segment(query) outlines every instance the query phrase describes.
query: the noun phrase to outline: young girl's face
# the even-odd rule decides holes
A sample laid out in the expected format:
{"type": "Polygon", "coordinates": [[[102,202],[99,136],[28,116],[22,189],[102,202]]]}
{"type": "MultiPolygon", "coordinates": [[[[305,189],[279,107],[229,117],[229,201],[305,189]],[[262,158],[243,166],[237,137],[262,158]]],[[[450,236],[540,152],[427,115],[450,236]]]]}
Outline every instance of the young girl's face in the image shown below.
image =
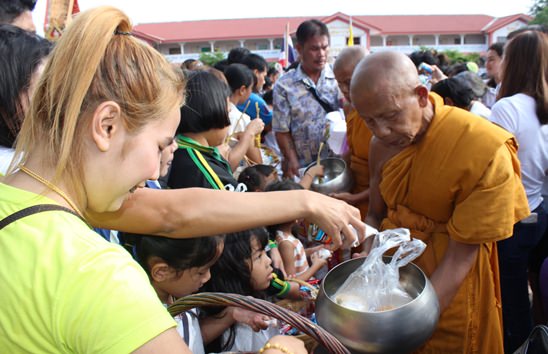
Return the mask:
{"type": "Polygon", "coordinates": [[[174,157],[174,152],[177,150],[178,146],[176,139],[173,139],[169,145],[165,147],[163,147],[160,162],[160,177],[166,176],[168,172],[174,157]]]}
{"type": "Polygon", "coordinates": [[[263,178],[261,186],[261,190],[264,191],[267,185],[273,182],[278,181],[278,175],[276,171],[274,170],[271,174],[263,178]]]}
{"type": "Polygon", "coordinates": [[[242,95],[239,100],[238,103],[238,104],[242,104],[246,103],[250,96],[253,88],[252,85],[249,85],[249,86],[243,89],[242,91],[242,95]]]}
{"type": "Polygon", "coordinates": [[[250,241],[251,243],[252,254],[251,255],[251,285],[254,290],[264,290],[268,288],[272,279],[272,275],[273,269],[271,266],[272,261],[268,256],[255,237],[252,237],[250,241]]]}
{"type": "Polygon", "coordinates": [[[161,285],[164,291],[176,298],[181,297],[195,293],[211,278],[210,268],[218,259],[222,253],[224,245],[221,243],[218,247],[217,256],[211,261],[203,266],[190,268],[178,272],[174,269],[170,267],[171,277],[161,285]]]}

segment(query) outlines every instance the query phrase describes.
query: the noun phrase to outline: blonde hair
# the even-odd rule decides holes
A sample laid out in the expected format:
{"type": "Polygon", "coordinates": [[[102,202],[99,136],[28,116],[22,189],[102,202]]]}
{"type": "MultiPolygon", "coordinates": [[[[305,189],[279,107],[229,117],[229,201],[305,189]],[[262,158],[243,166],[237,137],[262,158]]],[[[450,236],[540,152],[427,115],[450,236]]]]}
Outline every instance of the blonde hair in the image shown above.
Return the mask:
{"type": "MultiPolygon", "coordinates": [[[[20,132],[14,161],[25,163],[31,154],[40,152],[44,166],[55,167],[54,181],[62,180],[81,204],[85,198],[82,184],[83,176],[84,137],[90,126],[90,119],[94,111],[101,102],[114,100],[121,108],[124,124],[130,133],[136,132],[148,123],[166,117],[175,106],[183,103],[183,81],[161,54],[145,43],[129,35],[132,29],[129,18],[117,8],[105,6],[86,11],[77,16],[58,42],[45,69],[20,132]]],[[[10,170],[17,168],[12,165],[10,170]]]]}

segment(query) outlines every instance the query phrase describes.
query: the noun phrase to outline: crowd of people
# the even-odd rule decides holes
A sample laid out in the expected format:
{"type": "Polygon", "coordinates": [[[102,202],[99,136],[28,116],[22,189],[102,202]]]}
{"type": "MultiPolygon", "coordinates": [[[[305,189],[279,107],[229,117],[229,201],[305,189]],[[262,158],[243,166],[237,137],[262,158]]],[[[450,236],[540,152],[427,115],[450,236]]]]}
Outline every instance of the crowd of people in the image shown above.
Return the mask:
{"type": "Polygon", "coordinates": [[[303,300],[302,282],[317,282],[328,267],[350,256],[366,256],[370,246],[365,240],[365,223],[381,230],[404,227],[428,245],[416,263],[430,279],[438,297],[442,315],[433,335],[417,352],[424,353],[512,353],[526,340],[535,322],[546,323],[548,316],[548,218],[545,200],[548,194],[548,38],[545,27],[526,27],[510,34],[507,43],[492,44],[487,52],[486,78],[480,77],[476,63],[453,63],[426,50],[409,55],[388,51],[371,54],[362,46],[344,48],[331,65],[329,54],[329,30],[319,20],[302,21],[296,32],[299,62],[286,70],[243,48],[236,48],[212,68],[192,59],[176,65],[133,35],[129,17],[114,7],[101,7],[78,14],[55,45],[35,34],[31,16],[34,0],[0,1],[0,234],[2,292],[0,296],[0,346],[9,352],[199,353],[233,351],[294,354],[307,352],[301,340],[280,333],[267,316],[235,306],[193,309],[172,318],[165,309],[181,297],[203,291],[232,293],[270,300],[303,300]],[[324,175],[324,168],[314,162],[336,155],[326,142],[327,113],[346,117],[346,149],[340,157],[346,161],[355,181],[352,191],[327,195],[309,191],[313,182],[324,175]],[[325,231],[332,243],[316,242],[311,232],[325,231]]]}

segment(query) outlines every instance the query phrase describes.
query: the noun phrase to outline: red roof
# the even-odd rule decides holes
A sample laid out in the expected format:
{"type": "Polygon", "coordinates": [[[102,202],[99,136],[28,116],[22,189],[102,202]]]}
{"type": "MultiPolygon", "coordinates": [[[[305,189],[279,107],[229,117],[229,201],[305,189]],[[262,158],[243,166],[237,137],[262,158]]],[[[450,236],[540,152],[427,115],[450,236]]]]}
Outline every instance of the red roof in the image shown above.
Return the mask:
{"type": "Polygon", "coordinates": [[[388,16],[355,16],[365,23],[369,23],[381,29],[382,34],[387,34],[391,35],[400,34],[459,34],[476,33],[481,32],[484,27],[491,22],[494,18],[486,15],[392,15],[388,16]]]}
{"type": "Polygon", "coordinates": [[[533,20],[533,17],[523,14],[515,14],[517,15],[512,15],[495,19],[492,23],[488,24],[487,28],[484,29],[485,31],[492,32],[505,26],[517,20],[521,20],[525,22],[529,22],[533,20]]]}
{"type": "MultiPolygon", "coordinates": [[[[134,33],[138,36],[157,43],[192,42],[215,40],[228,40],[274,38],[282,38],[287,22],[290,26],[290,32],[294,33],[301,22],[312,18],[316,18],[328,23],[337,19],[348,22],[349,16],[339,12],[328,17],[295,17],[273,18],[233,19],[140,24],[134,27],[134,33]]],[[[518,14],[497,19],[486,15],[402,15],[380,16],[352,16],[354,25],[365,30],[372,29],[381,33],[390,35],[403,34],[450,34],[489,33],[520,18],[527,23],[532,18],[523,14],[518,14]]]]}
{"type": "Polygon", "coordinates": [[[183,42],[195,42],[213,40],[233,40],[259,38],[281,38],[288,22],[290,25],[290,32],[294,33],[299,25],[304,21],[310,19],[310,17],[292,17],[290,18],[267,18],[212,20],[195,21],[140,24],[134,27],[134,33],[155,41],[160,43],[183,42]]]}

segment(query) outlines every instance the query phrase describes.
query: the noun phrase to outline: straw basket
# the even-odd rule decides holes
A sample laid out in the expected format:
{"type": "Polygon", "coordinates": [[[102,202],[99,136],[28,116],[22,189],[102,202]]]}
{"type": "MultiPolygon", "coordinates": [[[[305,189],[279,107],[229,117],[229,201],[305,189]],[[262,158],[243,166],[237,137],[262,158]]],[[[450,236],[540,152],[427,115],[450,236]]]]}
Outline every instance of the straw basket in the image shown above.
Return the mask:
{"type": "Polygon", "coordinates": [[[167,308],[169,313],[173,316],[196,307],[213,306],[235,306],[269,316],[285,322],[296,328],[316,341],[333,354],[349,354],[348,349],[341,344],[337,339],[322,328],[308,319],[298,314],[272,303],[262,300],[237,294],[221,293],[200,293],[180,298],[167,308]]]}

